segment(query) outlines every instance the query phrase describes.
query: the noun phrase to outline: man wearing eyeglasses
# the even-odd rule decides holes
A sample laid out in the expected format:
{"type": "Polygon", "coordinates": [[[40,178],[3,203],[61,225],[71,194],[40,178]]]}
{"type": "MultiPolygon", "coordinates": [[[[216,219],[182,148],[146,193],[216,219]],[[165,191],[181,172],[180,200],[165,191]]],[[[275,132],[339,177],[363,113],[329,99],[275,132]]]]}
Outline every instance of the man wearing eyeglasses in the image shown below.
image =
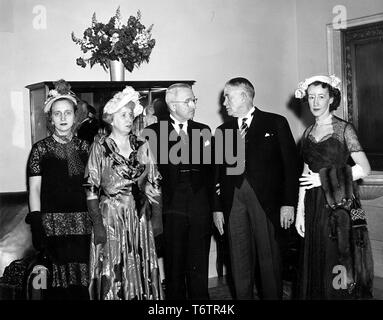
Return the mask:
{"type": "Polygon", "coordinates": [[[153,148],[153,141],[148,141],[156,158],[159,170],[162,176],[163,213],[164,227],[164,258],[166,285],[165,298],[170,300],[201,299],[208,299],[208,263],[212,226],[211,206],[209,202],[214,196],[213,175],[211,161],[203,161],[203,152],[212,147],[210,141],[211,136],[210,129],[207,125],[193,121],[197,102],[192,89],[189,85],[182,83],[176,83],[167,89],[165,100],[170,114],[167,119],[146,128],[155,132],[155,144],[153,148]]]}

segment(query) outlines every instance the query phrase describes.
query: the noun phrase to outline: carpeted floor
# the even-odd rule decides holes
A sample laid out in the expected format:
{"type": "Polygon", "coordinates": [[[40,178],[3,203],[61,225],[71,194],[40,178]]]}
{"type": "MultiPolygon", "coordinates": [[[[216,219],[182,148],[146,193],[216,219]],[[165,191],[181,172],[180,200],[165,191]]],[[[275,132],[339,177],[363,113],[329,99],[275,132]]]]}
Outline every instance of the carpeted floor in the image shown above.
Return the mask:
{"type": "MultiPolygon", "coordinates": [[[[232,291],[230,285],[225,277],[218,277],[209,279],[209,294],[211,300],[233,300],[232,291]]],[[[283,300],[292,300],[291,287],[291,282],[284,282],[283,295],[283,300]]],[[[256,288],[254,291],[255,299],[258,300],[257,295],[256,288]]]]}
{"type": "MultiPolygon", "coordinates": [[[[209,294],[211,300],[233,300],[231,292],[230,287],[226,278],[227,277],[217,277],[209,279],[209,294]]],[[[383,300],[383,278],[375,277],[374,282],[374,300],[383,300]]],[[[283,300],[292,300],[291,282],[284,281],[284,285],[283,300]]]]}

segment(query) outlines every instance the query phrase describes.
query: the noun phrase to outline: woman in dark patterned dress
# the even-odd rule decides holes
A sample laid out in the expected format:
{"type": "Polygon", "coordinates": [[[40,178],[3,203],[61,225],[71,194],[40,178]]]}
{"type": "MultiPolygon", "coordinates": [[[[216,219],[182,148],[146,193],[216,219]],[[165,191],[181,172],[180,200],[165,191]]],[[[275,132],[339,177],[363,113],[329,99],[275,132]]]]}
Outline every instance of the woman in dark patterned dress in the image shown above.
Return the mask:
{"type": "Polygon", "coordinates": [[[63,79],[55,83],[56,89],[50,91],[44,106],[44,111],[48,116],[48,122],[52,129],[52,135],[34,144],[31,151],[27,170],[29,181],[29,203],[31,212],[27,216],[26,220],[31,226],[33,244],[36,249],[44,253],[48,261],[48,299],[89,299],[88,289],[89,283],[89,252],[91,232],[91,221],[87,213],[86,198],[83,186],[83,178],[88,155],[89,147],[88,143],[77,138],[74,134],[76,120],[77,100],[74,94],[70,90],[70,86],[63,79]]]}
{"type": "MultiPolygon", "coordinates": [[[[354,163],[352,167],[348,166],[350,183],[366,176],[370,173],[370,166],[367,158],[359,142],[353,125],[333,115],[333,111],[340,105],[340,80],[334,76],[314,76],[299,84],[295,94],[297,98],[307,97],[310,110],[315,118],[315,123],[306,129],[303,136],[302,145],[302,153],[304,161],[304,168],[300,187],[296,221],[296,228],[298,232],[304,239],[302,262],[302,271],[300,285],[300,299],[348,299],[353,298],[352,290],[357,280],[354,276],[352,262],[348,266],[345,286],[334,285],[334,280],[338,272],[335,267],[343,265],[345,260],[351,261],[353,257],[348,253],[347,259],[341,255],[342,249],[340,241],[344,239],[341,233],[333,234],[333,224],[332,215],[335,211],[327,204],[323,176],[324,170],[339,170],[339,168],[346,168],[351,156],[354,163]]],[[[344,222],[337,221],[336,230],[343,230],[347,236],[352,228],[347,227],[350,223],[350,216],[346,215],[344,222]]],[[[346,237],[344,248],[352,248],[351,237],[346,237]]],[[[332,190],[336,193],[341,190],[332,190]]]]}
{"type": "Polygon", "coordinates": [[[156,202],[159,195],[158,187],[160,176],[149,152],[148,143],[140,139],[131,132],[134,118],[143,111],[139,101],[139,94],[131,87],[126,87],[123,91],[116,94],[105,106],[103,112],[103,118],[111,127],[110,135],[96,139],[92,146],[86,171],[87,191],[87,199],[89,212],[93,222],[93,237],[90,262],[91,276],[90,294],[92,299],[101,300],[130,300],[134,299],[143,300],[158,300],[163,298],[162,288],[160,284],[158,265],[152,226],[149,216],[140,207],[139,189],[144,190],[150,202],[156,202]]]}

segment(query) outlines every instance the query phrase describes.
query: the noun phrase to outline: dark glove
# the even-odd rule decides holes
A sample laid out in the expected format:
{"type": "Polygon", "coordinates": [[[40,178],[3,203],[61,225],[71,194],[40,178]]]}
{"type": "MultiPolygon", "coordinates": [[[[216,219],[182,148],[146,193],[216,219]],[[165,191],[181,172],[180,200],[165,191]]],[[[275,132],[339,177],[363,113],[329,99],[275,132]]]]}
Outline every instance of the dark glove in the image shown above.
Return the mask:
{"type": "Polygon", "coordinates": [[[141,191],[137,183],[136,183],[132,185],[132,194],[135,201],[136,208],[138,215],[139,218],[141,218],[142,214],[144,214],[146,210],[146,203],[147,199],[144,193],[144,192],[141,191]]]}
{"type": "Polygon", "coordinates": [[[100,244],[104,245],[105,244],[107,240],[107,236],[105,226],[104,228],[102,216],[99,209],[99,203],[98,199],[89,199],[91,200],[87,200],[88,211],[93,224],[94,236],[94,244],[96,245],[100,244]]]}
{"type": "Polygon", "coordinates": [[[32,237],[32,243],[34,248],[38,251],[42,251],[43,247],[44,249],[46,237],[44,228],[42,224],[42,215],[40,211],[33,211],[29,213],[28,213],[25,219],[25,222],[30,225],[31,229],[32,237]]]}
{"type": "Polygon", "coordinates": [[[151,220],[153,231],[154,237],[156,237],[161,234],[163,233],[163,229],[162,210],[162,199],[161,195],[159,195],[154,198],[159,203],[152,203],[151,206],[151,220]]]}

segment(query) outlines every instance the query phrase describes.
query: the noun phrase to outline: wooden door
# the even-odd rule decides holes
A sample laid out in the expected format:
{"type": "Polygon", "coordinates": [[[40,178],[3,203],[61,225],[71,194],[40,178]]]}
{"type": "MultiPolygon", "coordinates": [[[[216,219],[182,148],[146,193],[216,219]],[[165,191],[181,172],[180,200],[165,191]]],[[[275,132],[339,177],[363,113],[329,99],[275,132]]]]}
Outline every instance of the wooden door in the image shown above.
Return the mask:
{"type": "Polygon", "coordinates": [[[379,22],[346,29],[343,33],[344,63],[344,79],[346,79],[346,94],[347,104],[347,112],[348,120],[354,124],[358,132],[358,136],[370,162],[373,170],[383,170],[383,22],[379,22]]]}

